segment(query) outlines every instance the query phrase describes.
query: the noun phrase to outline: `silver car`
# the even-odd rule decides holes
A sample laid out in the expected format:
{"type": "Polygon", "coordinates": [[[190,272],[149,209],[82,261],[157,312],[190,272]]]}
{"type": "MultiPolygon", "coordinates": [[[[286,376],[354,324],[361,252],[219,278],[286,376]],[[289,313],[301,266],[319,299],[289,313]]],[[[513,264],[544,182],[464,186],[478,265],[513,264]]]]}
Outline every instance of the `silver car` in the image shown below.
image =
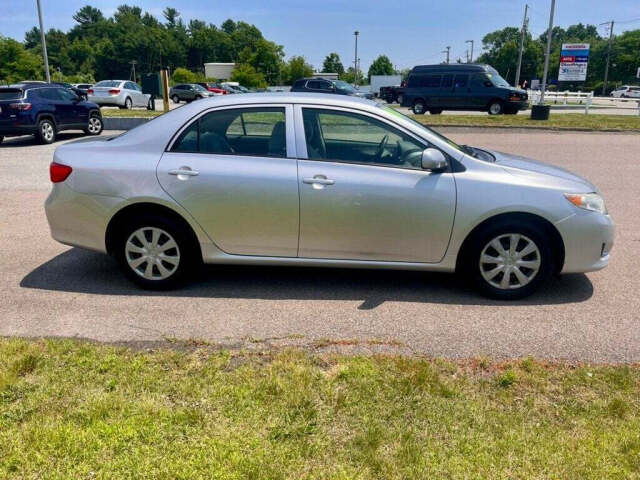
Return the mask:
{"type": "Polygon", "coordinates": [[[142,93],[141,88],[135,83],[131,81],[121,80],[104,80],[97,83],[88,89],[88,100],[102,106],[117,106],[121,108],[128,109],[135,107],[150,107],[151,95],[142,93]]]}
{"type": "Polygon", "coordinates": [[[206,263],[406,269],[462,273],[488,296],[506,299],[521,298],[531,293],[555,273],[590,272],[607,266],[614,237],[614,226],[596,186],[565,170],[516,156],[459,145],[394,110],[371,101],[346,96],[302,93],[261,93],[203,99],[170,112],[117,137],[65,144],[56,149],[50,171],[54,186],[46,202],[46,212],[53,237],[62,243],[113,254],[128,277],[145,288],[169,288],[186,279],[193,267],[206,263]]]}

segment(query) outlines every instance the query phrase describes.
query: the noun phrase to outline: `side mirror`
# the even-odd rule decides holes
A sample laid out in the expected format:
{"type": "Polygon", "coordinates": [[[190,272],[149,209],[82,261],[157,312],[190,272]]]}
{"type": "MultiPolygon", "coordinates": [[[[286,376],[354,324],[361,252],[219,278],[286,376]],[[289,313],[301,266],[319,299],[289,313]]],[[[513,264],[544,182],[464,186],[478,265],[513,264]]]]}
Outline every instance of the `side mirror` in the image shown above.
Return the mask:
{"type": "Polygon", "coordinates": [[[432,171],[441,171],[447,168],[448,163],[444,155],[440,150],[433,148],[427,148],[422,152],[422,156],[421,163],[422,169],[432,171]]]}

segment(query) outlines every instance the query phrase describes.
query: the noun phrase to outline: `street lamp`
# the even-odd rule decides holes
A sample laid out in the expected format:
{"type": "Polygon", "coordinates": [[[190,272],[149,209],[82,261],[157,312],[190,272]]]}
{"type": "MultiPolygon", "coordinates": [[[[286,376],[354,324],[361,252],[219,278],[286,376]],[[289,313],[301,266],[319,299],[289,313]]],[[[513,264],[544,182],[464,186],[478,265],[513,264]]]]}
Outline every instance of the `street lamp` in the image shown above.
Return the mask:
{"type": "Polygon", "coordinates": [[[355,39],[355,47],[354,66],[354,70],[355,74],[354,83],[357,88],[358,80],[358,41],[359,31],[355,31],[354,33],[355,39]]]}
{"type": "Polygon", "coordinates": [[[42,14],[41,4],[40,0],[37,0],[37,5],[39,20],[42,47],[46,78],[47,83],[51,82],[49,67],[48,60],[46,43],[45,34],[43,23],[42,14]]]}

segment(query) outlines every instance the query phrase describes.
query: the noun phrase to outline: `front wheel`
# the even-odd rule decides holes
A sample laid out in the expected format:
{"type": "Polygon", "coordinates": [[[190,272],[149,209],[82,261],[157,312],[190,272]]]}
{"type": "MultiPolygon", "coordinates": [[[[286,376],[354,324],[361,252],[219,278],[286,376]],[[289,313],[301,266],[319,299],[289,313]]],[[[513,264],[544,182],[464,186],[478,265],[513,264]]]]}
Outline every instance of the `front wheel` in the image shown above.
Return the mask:
{"type": "Polygon", "coordinates": [[[542,284],[548,280],[553,271],[553,251],[547,233],[535,224],[517,220],[487,227],[474,238],[473,245],[469,247],[469,253],[465,258],[464,269],[472,280],[478,290],[488,297],[506,300],[520,299],[530,295],[542,284]]]}
{"type": "Polygon", "coordinates": [[[423,100],[416,100],[413,105],[413,110],[414,114],[420,115],[424,114],[426,109],[425,104],[423,100]]]}
{"type": "Polygon", "coordinates": [[[126,276],[135,283],[144,288],[151,289],[165,289],[173,287],[185,280],[186,275],[197,265],[197,248],[185,233],[184,228],[172,220],[160,216],[150,215],[137,218],[124,227],[120,232],[117,244],[116,256],[126,276]]]}
{"type": "Polygon", "coordinates": [[[180,97],[179,99],[178,95],[174,95],[172,98],[172,100],[175,104],[179,104],[180,102],[180,97]]]}
{"type": "Polygon", "coordinates": [[[488,113],[491,115],[498,115],[503,113],[504,111],[504,107],[502,102],[500,101],[493,101],[489,104],[488,109],[488,113]]]}
{"type": "Polygon", "coordinates": [[[38,124],[36,135],[36,139],[39,143],[46,144],[50,144],[54,142],[56,138],[56,129],[55,125],[52,120],[48,119],[41,119],[38,124]]]}
{"type": "Polygon", "coordinates": [[[90,116],[87,127],[83,130],[87,135],[91,135],[93,136],[98,135],[102,132],[103,128],[103,122],[100,116],[94,113],[90,116]]]}

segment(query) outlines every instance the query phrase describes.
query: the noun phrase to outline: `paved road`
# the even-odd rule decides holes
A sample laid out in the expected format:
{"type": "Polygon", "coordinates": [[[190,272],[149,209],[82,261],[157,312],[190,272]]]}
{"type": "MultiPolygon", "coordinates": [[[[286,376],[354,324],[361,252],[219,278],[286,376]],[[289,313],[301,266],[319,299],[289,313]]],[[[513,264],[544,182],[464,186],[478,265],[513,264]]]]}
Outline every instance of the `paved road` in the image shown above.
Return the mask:
{"type": "Polygon", "coordinates": [[[180,291],[158,294],[137,290],[122,278],[113,262],[105,256],[63,246],[51,240],[42,206],[49,189],[47,168],[54,147],[34,146],[29,139],[9,139],[0,148],[0,251],[2,255],[0,335],[84,337],[103,341],[144,345],[165,339],[204,339],[222,344],[258,348],[274,345],[323,345],[331,351],[416,353],[454,358],[485,355],[503,358],[531,355],[543,358],[609,362],[640,361],[640,209],[636,201],[640,176],[640,134],[564,133],[454,129],[444,131],[457,141],[527,155],[572,169],[600,185],[619,228],[610,268],[594,274],[569,276],[550,282],[539,295],[523,301],[507,303],[486,300],[460,286],[452,275],[315,269],[229,267],[208,269],[202,280],[180,291]]]}

